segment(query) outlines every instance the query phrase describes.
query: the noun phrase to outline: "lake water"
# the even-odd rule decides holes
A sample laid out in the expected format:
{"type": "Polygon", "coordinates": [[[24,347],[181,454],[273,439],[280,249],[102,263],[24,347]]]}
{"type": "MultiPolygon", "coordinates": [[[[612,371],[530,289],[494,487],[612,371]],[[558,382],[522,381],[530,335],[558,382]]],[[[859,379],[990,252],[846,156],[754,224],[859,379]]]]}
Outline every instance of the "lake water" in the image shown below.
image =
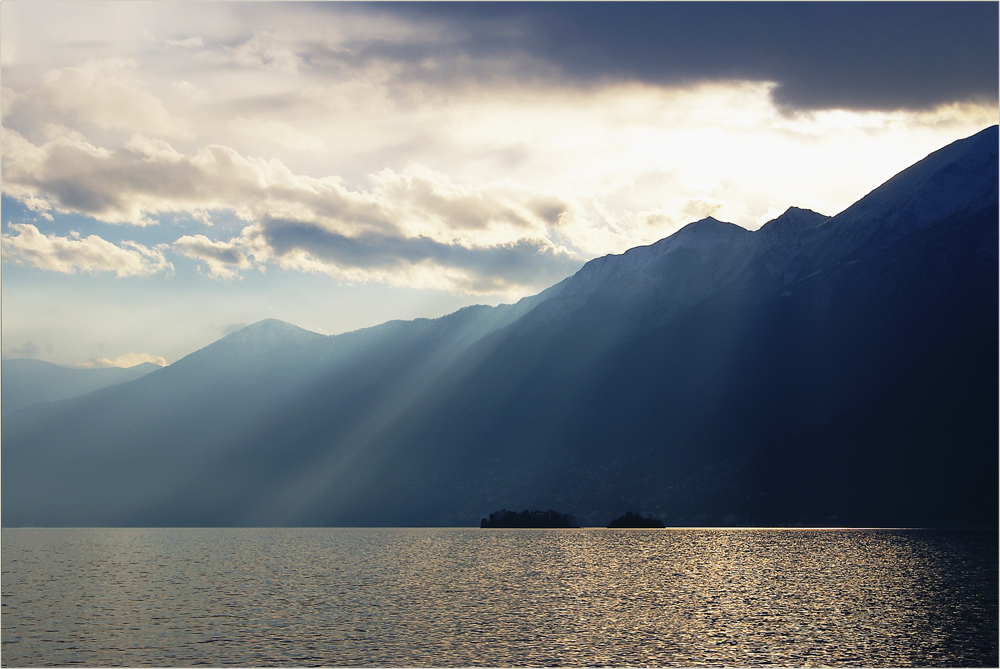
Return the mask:
{"type": "Polygon", "coordinates": [[[7,666],[348,665],[352,666],[709,665],[998,666],[998,546],[996,533],[862,530],[697,530],[261,529],[3,529],[2,534],[2,665],[7,666]]]}

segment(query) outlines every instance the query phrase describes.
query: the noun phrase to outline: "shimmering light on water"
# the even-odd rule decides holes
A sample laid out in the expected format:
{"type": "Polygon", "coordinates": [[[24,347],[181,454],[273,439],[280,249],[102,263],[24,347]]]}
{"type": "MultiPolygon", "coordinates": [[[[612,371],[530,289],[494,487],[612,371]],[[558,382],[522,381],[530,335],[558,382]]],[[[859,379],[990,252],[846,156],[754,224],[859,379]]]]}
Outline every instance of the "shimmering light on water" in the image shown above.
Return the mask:
{"type": "Polygon", "coordinates": [[[374,665],[378,666],[709,665],[997,666],[998,660],[997,534],[915,531],[773,530],[232,529],[66,530],[4,529],[2,533],[2,657],[3,666],[374,665]]]}

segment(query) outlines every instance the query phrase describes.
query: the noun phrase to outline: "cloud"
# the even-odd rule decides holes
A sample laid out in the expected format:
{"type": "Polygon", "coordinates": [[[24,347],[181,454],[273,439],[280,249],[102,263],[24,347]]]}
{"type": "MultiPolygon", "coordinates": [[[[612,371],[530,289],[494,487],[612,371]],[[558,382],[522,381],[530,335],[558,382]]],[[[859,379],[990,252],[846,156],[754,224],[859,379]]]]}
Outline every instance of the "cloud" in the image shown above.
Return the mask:
{"type": "MultiPolygon", "coordinates": [[[[587,86],[610,81],[637,81],[666,86],[688,85],[695,82],[744,80],[775,83],[774,101],[791,109],[926,110],[957,101],[996,101],[998,93],[998,9],[996,3],[706,3],[575,3],[571,5],[520,3],[477,3],[459,7],[450,4],[418,3],[390,7],[391,12],[415,22],[437,22],[449,27],[454,39],[438,44],[433,55],[439,59],[465,57],[482,64],[513,53],[521,76],[555,71],[555,77],[587,86]]],[[[377,43],[370,48],[399,52],[377,43]]]]}
{"type": "Polygon", "coordinates": [[[0,45],[0,65],[13,65],[16,61],[16,46],[10,43],[5,39],[0,45]]]}
{"type": "Polygon", "coordinates": [[[166,40],[166,43],[173,46],[185,49],[199,49],[203,47],[204,43],[201,37],[197,36],[179,40],[166,40]]]}
{"type": "Polygon", "coordinates": [[[998,94],[997,39],[998,10],[994,3],[708,3],[374,3],[368,4],[322,3],[252,12],[236,8],[233,19],[242,29],[242,41],[214,46],[214,58],[243,67],[277,71],[302,76],[321,74],[350,81],[354,72],[377,69],[389,75],[382,81],[398,91],[417,81],[447,90],[463,85],[490,86],[514,81],[587,88],[628,81],[668,87],[735,81],[771,82],[773,101],[790,110],[929,110],[944,104],[974,101],[995,103],[998,94]]]}
{"type": "Polygon", "coordinates": [[[514,231],[540,231],[556,222],[563,205],[558,196],[511,181],[500,181],[479,185],[467,185],[417,165],[400,173],[387,169],[371,176],[369,190],[350,190],[336,177],[317,178],[296,174],[279,160],[246,157],[227,147],[214,144],[190,156],[179,153],[165,141],[136,136],[115,152],[94,146],[75,133],[60,131],[42,146],[35,146],[14,131],[4,130],[3,155],[5,174],[3,192],[22,201],[44,202],[60,212],[84,214],[109,223],[151,224],[150,216],[161,213],[231,209],[248,220],[265,214],[318,221],[347,235],[365,231],[388,233],[408,230],[413,235],[496,234],[505,239],[514,231]]]}
{"type": "Polygon", "coordinates": [[[280,162],[245,158],[224,147],[211,145],[193,156],[181,155],[166,142],[137,135],[119,150],[111,151],[94,146],[78,134],[56,128],[52,137],[41,146],[33,145],[16,132],[5,128],[3,134],[4,193],[23,201],[45,202],[47,207],[62,213],[80,213],[106,222],[145,225],[154,222],[148,217],[159,213],[234,208],[234,204],[259,199],[269,188],[280,191],[293,185],[294,177],[280,162]]]}
{"type": "Polygon", "coordinates": [[[145,353],[127,353],[114,359],[102,358],[95,360],[93,366],[100,367],[112,367],[127,368],[146,363],[151,363],[163,367],[167,365],[166,359],[161,356],[155,356],[145,353]]]}
{"type": "Polygon", "coordinates": [[[259,224],[247,228],[241,241],[282,268],[322,273],[347,281],[380,281],[394,285],[449,290],[467,293],[523,293],[525,288],[544,287],[576,271],[583,263],[579,257],[543,238],[524,238],[504,243],[476,246],[440,242],[425,236],[406,238],[370,233],[349,237],[310,222],[266,217],[259,224]]]}
{"type": "Polygon", "coordinates": [[[234,47],[225,50],[234,63],[242,66],[275,70],[288,73],[295,73],[299,68],[300,60],[293,47],[288,46],[290,41],[269,32],[258,32],[250,39],[234,47]]]}
{"type": "Polygon", "coordinates": [[[9,223],[8,226],[15,234],[2,234],[2,251],[4,260],[9,262],[24,263],[43,269],[68,274],[79,271],[94,272],[114,272],[118,277],[145,276],[173,270],[173,265],[164,258],[161,247],[150,249],[136,242],[124,241],[120,247],[94,235],[81,239],[42,234],[34,225],[9,223]]]}
{"type": "Polygon", "coordinates": [[[0,115],[6,117],[9,113],[18,94],[13,90],[3,86],[0,90],[0,115]]]}
{"type": "MultiPolygon", "coordinates": [[[[663,3],[610,5],[458,4],[304,4],[239,6],[214,4],[194,37],[184,10],[129,9],[148,37],[141,47],[108,31],[85,53],[105,55],[118,43],[124,58],[92,58],[79,64],[80,51],[51,42],[62,59],[38,57],[39,46],[20,37],[17,68],[5,70],[3,152],[3,191],[39,216],[77,213],[103,222],[142,225],[184,221],[185,229],[168,233],[173,253],[196,260],[206,275],[225,280],[267,265],[333,276],[343,280],[442,286],[473,293],[491,286],[540,288],[591,257],[655,241],[707,212],[742,225],[756,225],[764,213],[796,204],[833,213],[941,140],[900,131],[897,143],[911,153],[881,151],[872,136],[887,137],[889,125],[940,127],[995,117],[995,102],[976,110],[960,104],[928,121],[907,112],[895,120],[881,112],[793,112],[819,101],[818,90],[797,101],[810,73],[831,65],[808,53],[813,38],[827,58],[833,47],[814,19],[827,19],[838,40],[855,33],[872,54],[873,27],[847,32],[847,18],[897,17],[895,9],[714,5],[663,3]],[[849,155],[851,175],[837,173],[847,161],[829,161],[831,145],[849,155]],[[41,81],[21,62],[27,55],[37,60],[41,81]],[[213,224],[212,239],[189,228],[213,224]]],[[[972,10],[920,10],[921,20],[893,22],[883,60],[872,61],[875,70],[915,47],[899,44],[895,33],[917,35],[932,17],[964,26],[972,10]]],[[[948,60],[975,58],[975,53],[932,34],[948,60]]],[[[44,12],[17,7],[13,14],[35,14],[41,27],[44,12]]],[[[850,55],[846,72],[860,77],[850,55]]]]}
{"type": "Polygon", "coordinates": [[[52,352],[54,348],[51,344],[47,344],[40,346],[33,341],[29,340],[20,346],[13,346],[5,348],[2,355],[3,359],[21,358],[38,359],[43,355],[52,352]]]}
{"type": "Polygon", "coordinates": [[[321,139],[296,129],[286,123],[273,119],[250,119],[242,116],[238,116],[229,123],[230,127],[238,132],[259,138],[288,148],[297,151],[322,152],[328,149],[321,139]]]}
{"type": "Polygon", "coordinates": [[[165,136],[189,138],[193,136],[189,123],[172,115],[161,100],[146,90],[145,84],[135,76],[136,61],[123,59],[90,59],[79,65],[52,70],[43,75],[39,86],[18,91],[10,113],[16,112],[21,119],[28,118],[32,124],[41,125],[47,122],[74,126],[82,124],[105,130],[120,130],[165,136]]]}
{"type": "Polygon", "coordinates": [[[203,235],[186,235],[175,241],[173,245],[174,251],[190,258],[202,261],[207,265],[210,276],[225,279],[232,279],[238,277],[237,269],[244,269],[253,266],[236,244],[219,241],[213,241],[203,235]]]}
{"type": "MultiPolygon", "coordinates": [[[[386,169],[369,176],[369,188],[351,190],[335,177],[317,178],[295,174],[280,161],[246,157],[227,147],[212,145],[188,157],[164,141],[136,135],[118,151],[96,147],[74,133],[58,130],[44,145],[36,146],[14,131],[4,131],[5,193],[43,209],[84,214],[111,223],[151,224],[158,213],[231,209],[250,224],[241,236],[227,242],[213,241],[202,235],[183,235],[174,244],[173,251],[204,262],[213,278],[232,278],[255,262],[273,262],[285,268],[320,272],[350,280],[380,280],[398,284],[413,281],[480,293],[501,286],[544,286],[537,282],[562,277],[582,262],[575,253],[548,241],[549,230],[558,227],[567,205],[560,194],[506,180],[471,185],[415,164],[402,172],[386,169]],[[528,259],[541,266],[533,270],[528,259]]],[[[11,238],[9,245],[27,259],[29,242],[55,244],[32,228],[17,228],[23,237],[11,238]]],[[[37,249],[30,262],[41,267],[99,267],[99,262],[59,264],[37,249]]],[[[81,244],[70,239],[61,244],[81,244]]]]}

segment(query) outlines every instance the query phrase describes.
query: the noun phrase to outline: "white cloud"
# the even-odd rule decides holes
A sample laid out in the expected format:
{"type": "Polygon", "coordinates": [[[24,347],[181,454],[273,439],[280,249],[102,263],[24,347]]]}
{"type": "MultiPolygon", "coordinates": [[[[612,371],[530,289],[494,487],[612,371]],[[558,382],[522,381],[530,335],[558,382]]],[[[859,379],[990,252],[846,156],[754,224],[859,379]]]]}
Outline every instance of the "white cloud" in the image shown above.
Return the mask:
{"type": "Polygon", "coordinates": [[[105,130],[121,130],[173,137],[194,137],[189,123],[172,115],[160,99],[149,92],[146,85],[134,75],[137,68],[135,61],[122,59],[90,59],[79,65],[52,70],[42,76],[39,87],[17,91],[16,104],[22,116],[30,117],[35,124],[50,122],[83,127],[90,126],[105,130]]]}
{"type": "Polygon", "coordinates": [[[227,49],[227,54],[234,63],[242,66],[275,70],[287,73],[294,73],[298,70],[300,63],[300,58],[289,44],[292,40],[285,39],[280,36],[267,32],[258,32],[250,39],[234,47],[227,49]]]}
{"type": "Polygon", "coordinates": [[[145,225],[153,222],[148,216],[168,212],[190,212],[211,209],[233,209],[260,196],[269,187],[282,188],[293,178],[280,162],[244,158],[226,147],[210,146],[193,156],[182,155],[164,141],[135,136],[119,150],[111,151],[97,147],[73,133],[57,133],[41,146],[36,146],[14,131],[4,129],[2,151],[4,171],[3,192],[22,201],[34,201],[36,209],[49,209],[63,213],[81,213],[106,222],[145,225]]]}
{"type": "Polygon", "coordinates": [[[174,241],[173,250],[184,256],[204,262],[208,267],[209,275],[216,278],[231,279],[238,277],[237,269],[250,268],[252,264],[236,244],[231,242],[213,241],[203,235],[186,235],[174,241]]]}
{"type": "Polygon", "coordinates": [[[3,156],[5,171],[4,192],[17,199],[60,212],[84,214],[109,223],[150,224],[150,216],[168,212],[188,212],[195,216],[207,210],[230,209],[250,221],[266,216],[312,222],[330,231],[350,236],[366,232],[407,236],[426,236],[442,242],[459,241],[468,244],[493,244],[512,241],[528,234],[537,236],[558,223],[558,216],[566,205],[557,193],[507,179],[477,184],[460,181],[416,164],[401,172],[386,169],[369,176],[369,189],[350,190],[336,177],[316,178],[294,173],[281,161],[247,157],[225,146],[211,145],[190,156],[176,151],[168,142],[136,135],[120,149],[113,151],[94,146],[75,133],[55,132],[48,142],[38,147],[14,131],[4,131],[3,156]]]}
{"type": "Polygon", "coordinates": [[[122,50],[130,58],[98,59],[49,68],[42,80],[6,77],[3,143],[3,192],[42,216],[73,212],[107,222],[148,226],[169,213],[205,226],[233,211],[244,224],[222,242],[186,230],[171,234],[173,252],[198,260],[209,277],[236,278],[242,270],[269,264],[354,281],[380,281],[478,292],[485,285],[526,291],[594,256],[654,241],[707,214],[752,228],[793,203],[832,214],[935,147],[976,130],[995,108],[956,105],[929,115],[834,112],[791,116],[774,108],[772,83],[729,81],[674,87],[608,80],[581,87],[542,71],[526,74],[524,54],[479,53],[460,45],[464,38],[432,20],[382,19],[377,10],[337,13],[306,6],[287,13],[265,5],[247,9],[212,7],[212,19],[194,38],[183,24],[156,32],[142,49],[122,50]]]}
{"type": "Polygon", "coordinates": [[[114,272],[118,277],[145,276],[173,270],[172,264],[166,260],[160,247],[148,248],[135,242],[125,241],[119,247],[95,235],[84,238],[64,237],[42,234],[34,225],[9,223],[9,227],[15,234],[2,234],[2,251],[4,260],[9,262],[26,263],[42,269],[68,274],[79,271],[92,272],[114,272]]]}
{"type": "Polygon", "coordinates": [[[4,143],[5,192],[24,201],[42,203],[52,210],[85,214],[109,222],[147,225],[159,213],[184,211],[196,216],[208,210],[231,209],[251,224],[240,238],[225,242],[213,242],[203,235],[185,235],[175,242],[174,251],[204,262],[211,277],[230,278],[251,265],[247,256],[288,268],[325,273],[347,280],[375,280],[404,285],[413,284],[479,292],[487,285],[493,293],[501,285],[540,288],[539,281],[562,278],[551,270],[566,272],[579,264],[580,258],[569,249],[548,240],[548,231],[559,225],[559,217],[566,206],[558,194],[506,179],[484,184],[463,183],[417,165],[399,173],[387,169],[371,176],[369,189],[348,190],[338,178],[317,178],[296,174],[279,161],[245,157],[227,147],[210,146],[189,157],[164,141],[136,135],[119,150],[111,151],[94,146],[73,133],[55,132],[49,142],[37,147],[14,131],[7,131],[11,141],[4,143]],[[550,269],[530,269],[525,261],[530,258],[550,269]]]}
{"type": "Polygon", "coordinates": [[[118,352],[156,350],[174,359],[215,339],[222,324],[276,316],[340,332],[398,317],[441,315],[472,301],[460,292],[492,303],[534,292],[566,276],[588,258],[651,242],[708,213],[754,229],[793,204],[832,215],[931,150],[997,122],[996,102],[944,106],[930,114],[777,111],[769,83],[756,81],[670,87],[611,79],[570,80],[543,51],[523,52],[532,22],[448,20],[444,12],[371,3],[43,3],[2,3],[2,192],[28,209],[5,207],[8,220],[42,229],[4,229],[4,262],[35,262],[53,271],[104,271],[112,279],[129,258],[148,271],[170,260],[219,279],[267,267],[266,281],[159,281],[156,300],[144,291],[92,295],[71,275],[32,282],[33,273],[14,272],[4,287],[4,342],[57,342],[59,363],[113,358],[118,352]],[[140,231],[152,258],[100,231],[87,219],[159,227],[140,231]],[[94,233],[114,241],[113,248],[92,242],[94,233]],[[336,282],[370,282],[347,289],[336,282]],[[129,328],[143,333],[123,341],[129,328]]]}
{"type": "Polygon", "coordinates": [[[180,40],[166,40],[166,43],[173,46],[185,49],[198,49],[203,47],[204,43],[201,37],[196,36],[180,40]]]}
{"type": "Polygon", "coordinates": [[[16,92],[12,89],[3,86],[0,90],[0,113],[5,118],[9,113],[17,96],[16,92]]]}
{"type": "Polygon", "coordinates": [[[197,85],[185,80],[172,81],[170,85],[171,90],[179,94],[181,98],[189,102],[203,103],[211,99],[209,92],[197,85]]]}
{"type": "Polygon", "coordinates": [[[0,65],[6,66],[13,65],[16,61],[16,45],[6,40],[0,42],[0,65]]]}
{"type": "Polygon", "coordinates": [[[298,130],[286,123],[272,119],[252,119],[242,116],[238,116],[229,123],[230,127],[238,132],[255,137],[266,142],[271,142],[295,151],[322,152],[328,149],[321,139],[298,130]]]}
{"type": "Polygon", "coordinates": [[[167,365],[166,359],[161,356],[156,356],[145,353],[128,353],[112,359],[104,358],[96,359],[93,365],[86,365],[84,366],[129,368],[144,363],[151,363],[162,367],[167,365]]]}
{"type": "Polygon", "coordinates": [[[190,214],[192,219],[197,221],[201,223],[206,226],[211,226],[213,221],[209,212],[204,210],[194,210],[190,212],[190,214]]]}

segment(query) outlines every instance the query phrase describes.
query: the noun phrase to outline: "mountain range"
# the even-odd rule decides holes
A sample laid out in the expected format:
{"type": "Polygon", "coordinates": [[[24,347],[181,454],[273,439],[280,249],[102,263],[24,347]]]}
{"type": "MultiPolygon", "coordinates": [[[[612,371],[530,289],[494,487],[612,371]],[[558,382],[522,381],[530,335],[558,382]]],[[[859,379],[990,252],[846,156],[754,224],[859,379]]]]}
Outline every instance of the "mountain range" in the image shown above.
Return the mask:
{"type": "Polygon", "coordinates": [[[441,318],[397,321],[328,338],[276,320],[261,321],[139,378],[61,397],[7,382],[11,361],[3,362],[2,522],[6,526],[474,525],[497,509],[558,509],[586,525],[602,526],[628,510],[643,512],[671,525],[996,526],[998,519],[998,136],[996,125],[927,156],[833,218],[794,207],[754,232],[707,217],[658,242],[594,260],[566,280],[513,305],[468,307],[441,318]]]}
{"type": "Polygon", "coordinates": [[[112,367],[79,369],[66,367],[32,359],[9,359],[2,362],[2,376],[0,380],[0,397],[3,413],[36,403],[71,398],[109,386],[135,379],[158,369],[158,365],[151,363],[143,363],[127,368],[112,367]]]}

